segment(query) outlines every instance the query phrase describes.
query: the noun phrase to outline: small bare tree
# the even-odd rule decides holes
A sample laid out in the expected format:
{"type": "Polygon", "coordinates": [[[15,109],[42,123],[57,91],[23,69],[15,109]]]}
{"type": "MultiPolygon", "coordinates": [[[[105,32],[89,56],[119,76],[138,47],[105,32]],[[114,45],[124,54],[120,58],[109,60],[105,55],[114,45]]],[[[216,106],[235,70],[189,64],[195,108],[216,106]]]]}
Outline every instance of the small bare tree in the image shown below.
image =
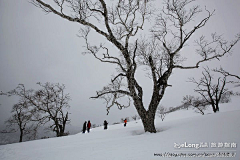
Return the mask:
{"type": "Polygon", "coordinates": [[[207,41],[203,35],[196,43],[199,47],[197,51],[201,58],[192,66],[184,66],[180,63],[186,59],[181,53],[182,49],[187,45],[194,33],[195,33],[207,23],[215,11],[211,12],[206,9],[207,16],[194,25],[190,24],[198,14],[202,12],[198,4],[187,9],[193,0],[165,0],[163,4],[164,6],[161,12],[156,19],[156,24],[151,33],[153,38],[151,41],[138,41],[136,35],[143,29],[145,21],[150,18],[154,9],[151,5],[151,1],[147,0],[118,0],[114,1],[96,0],[53,0],[53,4],[46,3],[42,0],[31,0],[35,6],[40,8],[47,13],[52,13],[69,21],[77,23],[85,27],[81,29],[80,36],[84,38],[86,42],[86,52],[92,54],[95,58],[104,63],[109,63],[117,66],[117,73],[109,85],[98,91],[94,99],[101,98],[107,101],[107,112],[113,106],[117,106],[121,109],[125,107],[129,106],[130,102],[126,104],[120,102],[124,96],[128,100],[132,100],[135,107],[143,123],[145,132],[156,133],[154,121],[157,108],[165,93],[166,88],[169,86],[168,81],[174,69],[191,69],[198,68],[201,63],[215,59],[218,59],[230,52],[231,48],[240,40],[240,35],[236,39],[228,44],[221,36],[213,33],[211,41],[207,41]],[[148,68],[148,73],[152,80],[152,94],[149,105],[144,107],[143,98],[143,89],[136,77],[136,70],[143,65],[148,68]],[[90,44],[89,38],[89,34],[91,30],[102,36],[120,52],[111,52],[107,47],[102,44],[96,45],[90,44]]]}
{"type": "MultiPolygon", "coordinates": [[[[235,93],[226,88],[226,84],[230,84],[229,83],[233,84],[235,82],[231,81],[227,81],[227,75],[226,75],[222,77],[218,77],[215,83],[214,82],[214,76],[210,73],[210,69],[208,68],[204,68],[204,70],[202,73],[203,77],[198,81],[193,78],[190,79],[190,82],[194,83],[198,86],[197,87],[194,91],[200,94],[203,99],[200,100],[204,105],[208,103],[208,104],[212,106],[213,112],[215,113],[219,111],[219,103],[227,103],[231,100],[230,97],[234,95],[238,95],[238,93],[235,93]]],[[[193,97],[187,98],[188,101],[195,100],[193,97]]],[[[198,104],[198,100],[197,99],[197,104],[198,104]]]]}
{"type": "Polygon", "coordinates": [[[157,113],[161,119],[163,121],[165,118],[167,113],[165,113],[169,110],[168,109],[161,105],[157,108],[157,113]]]}
{"type": "Polygon", "coordinates": [[[199,98],[199,97],[190,96],[186,95],[188,96],[183,97],[183,101],[182,102],[184,106],[184,108],[193,107],[197,113],[199,113],[203,115],[204,115],[204,111],[208,109],[207,108],[209,104],[209,102],[208,102],[204,99],[199,98]]]}
{"type": "Polygon", "coordinates": [[[135,121],[141,118],[137,115],[133,115],[135,116],[132,116],[132,119],[135,121]]]}

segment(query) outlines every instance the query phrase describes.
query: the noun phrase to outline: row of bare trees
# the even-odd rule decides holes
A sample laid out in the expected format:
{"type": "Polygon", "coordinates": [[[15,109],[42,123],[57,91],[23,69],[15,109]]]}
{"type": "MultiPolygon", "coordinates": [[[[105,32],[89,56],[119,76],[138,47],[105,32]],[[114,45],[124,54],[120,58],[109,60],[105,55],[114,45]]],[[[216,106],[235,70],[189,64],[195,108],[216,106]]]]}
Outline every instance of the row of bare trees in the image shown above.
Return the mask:
{"type": "Polygon", "coordinates": [[[205,26],[214,14],[214,11],[204,10],[198,5],[194,5],[194,0],[163,0],[162,5],[156,4],[157,2],[149,0],[118,0],[114,1],[102,0],[52,0],[52,2],[41,0],[31,0],[32,4],[47,13],[52,13],[64,19],[78,24],[82,27],[80,31],[81,36],[86,42],[86,53],[92,54],[93,57],[104,63],[109,63],[116,66],[117,72],[109,84],[101,90],[97,92],[93,99],[104,99],[107,103],[107,111],[109,112],[110,108],[116,106],[120,109],[130,106],[132,101],[142,121],[145,132],[156,133],[154,121],[157,108],[165,94],[167,87],[171,86],[168,82],[174,70],[181,69],[195,69],[205,62],[220,58],[228,54],[236,43],[240,40],[240,35],[237,35],[235,39],[229,42],[222,37],[215,33],[211,35],[210,39],[205,38],[208,36],[201,36],[192,44],[194,34],[199,32],[199,30],[205,26]],[[152,80],[148,88],[153,88],[149,103],[146,107],[143,102],[144,91],[136,76],[138,69],[143,66],[145,66],[148,75],[152,80]],[[195,53],[199,54],[199,59],[195,61],[194,65],[188,66],[183,65],[183,62],[188,59],[191,61],[191,57],[185,57],[183,49],[186,46],[198,47],[195,53]],[[96,45],[88,39],[91,31],[105,39],[106,43],[109,42],[118,52],[112,51],[105,45],[100,42],[96,45]],[[153,25],[149,31],[144,28],[146,21],[150,21],[153,25]],[[144,40],[138,37],[141,30],[144,30],[144,34],[149,36],[144,40]],[[198,21],[194,18],[205,13],[205,17],[198,21]],[[130,102],[123,104],[124,98],[130,102]]]}
{"type": "Polygon", "coordinates": [[[37,90],[30,89],[26,89],[24,85],[20,84],[14,89],[10,91],[5,93],[1,92],[1,95],[12,96],[19,96],[19,102],[13,106],[12,111],[12,115],[6,122],[6,130],[2,132],[9,133],[19,131],[20,135],[19,142],[23,142],[23,137],[26,137],[26,139],[35,139],[37,135],[38,128],[44,125],[48,125],[47,128],[55,132],[57,137],[66,135],[67,134],[65,130],[66,126],[70,121],[68,115],[69,104],[70,98],[69,94],[65,93],[65,85],[46,83],[44,84],[40,83],[36,83],[41,87],[37,90]]]}

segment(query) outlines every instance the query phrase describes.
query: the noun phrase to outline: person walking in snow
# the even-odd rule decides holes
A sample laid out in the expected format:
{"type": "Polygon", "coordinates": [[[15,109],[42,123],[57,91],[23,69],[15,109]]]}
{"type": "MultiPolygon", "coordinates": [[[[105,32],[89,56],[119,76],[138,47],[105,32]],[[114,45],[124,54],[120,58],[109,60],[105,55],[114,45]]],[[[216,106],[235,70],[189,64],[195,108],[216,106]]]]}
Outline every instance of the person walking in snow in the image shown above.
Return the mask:
{"type": "Polygon", "coordinates": [[[105,119],[103,126],[104,124],[104,130],[108,129],[107,128],[108,123],[105,119]]]}
{"type": "Polygon", "coordinates": [[[83,133],[85,133],[87,126],[87,122],[85,121],[83,125],[82,132],[83,133]]]}
{"type": "Polygon", "coordinates": [[[127,121],[127,119],[125,119],[124,122],[124,127],[126,127],[127,121]]]}
{"type": "Polygon", "coordinates": [[[87,124],[87,128],[88,134],[90,132],[91,124],[90,119],[87,124]]]}

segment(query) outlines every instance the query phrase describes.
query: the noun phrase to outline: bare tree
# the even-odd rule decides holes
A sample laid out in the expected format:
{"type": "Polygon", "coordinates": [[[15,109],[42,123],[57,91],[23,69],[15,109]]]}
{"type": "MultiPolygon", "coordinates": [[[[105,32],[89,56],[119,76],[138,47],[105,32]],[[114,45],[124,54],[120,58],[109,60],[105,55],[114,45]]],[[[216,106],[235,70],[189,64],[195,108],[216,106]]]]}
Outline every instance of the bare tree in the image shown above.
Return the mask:
{"type": "Polygon", "coordinates": [[[11,112],[14,114],[6,121],[5,122],[6,126],[6,130],[2,131],[4,133],[11,133],[19,131],[20,135],[19,136],[19,142],[22,142],[24,137],[26,136],[30,136],[26,139],[35,139],[36,137],[38,126],[38,125],[33,123],[32,120],[32,114],[29,110],[28,106],[27,101],[23,100],[21,100],[16,104],[14,105],[11,112]]]}
{"type": "Polygon", "coordinates": [[[168,109],[161,105],[157,108],[157,113],[160,117],[162,121],[165,119],[168,109]]]}
{"type": "MultiPolygon", "coordinates": [[[[222,77],[218,77],[215,83],[214,82],[214,76],[210,73],[210,69],[208,68],[204,68],[204,70],[202,73],[203,77],[198,81],[193,78],[190,79],[190,82],[194,83],[198,86],[197,87],[195,90],[195,92],[199,93],[203,99],[201,100],[204,105],[207,103],[212,106],[213,112],[215,113],[219,111],[219,103],[228,103],[231,99],[229,98],[233,95],[238,95],[238,93],[235,93],[226,88],[226,85],[230,83],[232,84],[235,82],[231,81],[227,81],[227,75],[222,77]]],[[[188,100],[192,100],[190,99],[188,98],[188,100]]]]}
{"type": "Polygon", "coordinates": [[[38,85],[40,85],[42,89],[37,90],[31,100],[30,100],[36,108],[36,110],[43,113],[40,116],[36,117],[36,120],[39,121],[44,124],[50,121],[52,121],[52,125],[50,125],[50,128],[55,132],[57,137],[66,135],[65,134],[65,130],[66,124],[70,121],[68,118],[68,113],[67,111],[69,107],[70,107],[68,103],[70,99],[70,98],[69,94],[64,94],[65,87],[64,85],[56,84],[45,83],[45,84],[38,83],[38,85]]]}
{"type": "Polygon", "coordinates": [[[64,94],[65,87],[64,85],[47,83],[43,84],[39,83],[36,83],[42,88],[36,91],[32,90],[34,89],[28,90],[26,90],[24,85],[23,84],[19,84],[17,88],[4,94],[9,96],[16,95],[25,100],[31,108],[29,108],[29,109],[32,114],[32,121],[36,122],[40,125],[44,125],[49,122],[52,124],[48,127],[55,132],[57,137],[66,135],[65,134],[65,130],[66,124],[70,121],[68,117],[68,113],[67,111],[69,107],[70,107],[68,103],[70,99],[70,98],[69,94],[64,94]]]}
{"type": "Polygon", "coordinates": [[[203,99],[199,97],[189,96],[185,96],[184,98],[183,96],[183,100],[182,102],[184,106],[184,108],[192,107],[194,108],[196,112],[201,114],[204,115],[204,112],[207,108],[209,104],[209,102],[204,99],[203,99]]]}
{"type": "Polygon", "coordinates": [[[131,117],[133,118],[132,119],[135,121],[139,119],[140,119],[139,115],[135,115],[131,117]]]}
{"type": "Polygon", "coordinates": [[[212,34],[212,40],[208,41],[203,35],[196,43],[200,48],[196,51],[202,58],[192,66],[184,66],[180,64],[185,58],[181,55],[181,51],[188,43],[193,34],[205,25],[212,16],[214,12],[206,10],[207,16],[193,26],[189,22],[193,21],[197,14],[202,12],[199,6],[194,6],[187,10],[188,5],[194,0],[165,0],[163,9],[156,19],[156,25],[152,30],[153,40],[149,42],[147,41],[139,41],[136,36],[140,30],[142,30],[145,22],[153,12],[153,8],[150,1],[142,0],[119,0],[106,3],[106,0],[53,0],[53,6],[41,0],[31,0],[35,6],[40,8],[47,13],[52,13],[72,22],[74,22],[86,27],[80,30],[80,36],[86,40],[86,53],[92,54],[95,58],[104,63],[110,63],[117,66],[117,75],[112,79],[110,84],[97,93],[97,95],[90,98],[101,98],[107,101],[107,112],[114,105],[121,109],[129,106],[131,103],[124,104],[120,102],[124,97],[128,100],[132,100],[135,107],[143,123],[145,132],[155,133],[156,131],[154,123],[155,115],[158,106],[164,95],[166,89],[169,85],[168,80],[174,69],[191,69],[198,68],[201,63],[215,59],[219,59],[230,51],[235,44],[239,41],[240,36],[237,36],[236,40],[228,43],[220,36],[216,34],[212,34]],[[144,64],[149,70],[149,75],[153,81],[153,90],[151,99],[147,108],[143,103],[143,90],[136,77],[136,70],[144,64]],[[91,30],[102,36],[120,52],[118,54],[111,52],[107,47],[102,44],[96,45],[91,45],[88,38],[91,30]]]}

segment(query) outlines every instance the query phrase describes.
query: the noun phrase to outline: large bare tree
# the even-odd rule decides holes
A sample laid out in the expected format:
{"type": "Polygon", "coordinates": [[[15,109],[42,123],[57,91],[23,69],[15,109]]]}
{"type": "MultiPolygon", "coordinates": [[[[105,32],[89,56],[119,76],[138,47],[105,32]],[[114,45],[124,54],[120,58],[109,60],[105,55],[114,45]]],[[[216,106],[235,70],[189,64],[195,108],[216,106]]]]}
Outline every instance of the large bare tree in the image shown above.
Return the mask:
{"type": "Polygon", "coordinates": [[[114,1],[100,0],[53,0],[52,2],[40,0],[32,0],[31,2],[37,7],[41,8],[45,13],[52,13],[65,19],[80,24],[82,27],[80,36],[85,39],[87,52],[91,54],[97,59],[104,63],[110,63],[116,65],[117,73],[112,79],[109,85],[105,86],[102,90],[98,91],[96,96],[91,98],[101,98],[107,101],[107,112],[114,105],[121,109],[130,105],[130,102],[126,104],[121,103],[121,99],[125,98],[132,101],[143,123],[144,129],[147,132],[156,133],[154,121],[157,108],[164,95],[166,88],[169,86],[168,81],[174,69],[191,69],[198,68],[201,63],[215,59],[219,59],[230,51],[240,38],[240,35],[236,39],[229,43],[223,40],[221,36],[213,34],[211,40],[207,41],[204,36],[200,37],[195,43],[200,47],[197,51],[201,58],[192,66],[184,66],[180,64],[184,59],[181,52],[185,45],[187,45],[194,33],[204,26],[212,16],[215,11],[211,12],[205,9],[207,16],[193,25],[194,18],[202,11],[198,5],[190,5],[194,0],[165,0],[163,4],[164,6],[159,15],[155,18],[156,24],[149,34],[152,37],[150,41],[137,39],[139,31],[143,29],[145,21],[150,17],[154,17],[155,10],[151,5],[153,2],[146,0],[118,0],[114,1]],[[136,77],[136,70],[143,65],[149,69],[149,75],[153,81],[152,85],[153,89],[150,103],[144,107],[143,98],[143,90],[136,77]],[[94,31],[98,34],[102,36],[119,51],[118,54],[112,52],[104,44],[94,45],[90,42],[89,37],[90,31],[94,31]]]}

